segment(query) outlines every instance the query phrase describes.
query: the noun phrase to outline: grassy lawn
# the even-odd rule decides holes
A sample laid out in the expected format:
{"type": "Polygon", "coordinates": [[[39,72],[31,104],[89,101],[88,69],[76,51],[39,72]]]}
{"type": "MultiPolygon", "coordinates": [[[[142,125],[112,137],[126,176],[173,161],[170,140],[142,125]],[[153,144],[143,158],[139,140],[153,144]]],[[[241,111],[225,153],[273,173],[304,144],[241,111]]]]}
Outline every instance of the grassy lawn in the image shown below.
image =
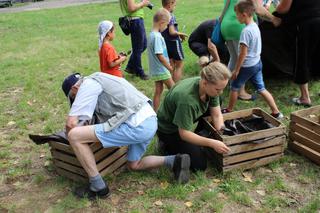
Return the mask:
{"type": "MultiPolygon", "coordinates": [[[[0,185],[0,212],[135,212],[272,212],[320,212],[320,169],[313,163],[287,150],[282,159],[267,166],[249,170],[253,182],[245,181],[241,170],[221,175],[211,167],[205,172],[193,174],[190,182],[186,185],[178,185],[173,182],[169,172],[164,169],[148,172],[124,172],[116,176],[105,177],[113,193],[109,199],[92,202],[85,199],[79,200],[74,197],[71,192],[74,183],[57,175],[54,171],[48,146],[36,146],[27,137],[27,133],[52,133],[63,128],[68,109],[68,105],[61,88],[61,83],[65,76],[72,72],[77,71],[85,75],[99,70],[97,48],[97,26],[100,20],[108,19],[116,23],[121,13],[117,3],[109,4],[93,4],[73,7],[8,14],[1,14],[0,19],[0,185]]],[[[179,0],[175,14],[181,27],[185,25],[185,32],[190,33],[201,21],[218,16],[222,6],[222,0],[179,0]]],[[[290,98],[299,95],[298,89],[290,79],[266,79],[266,85],[277,101],[279,107],[286,117],[284,123],[288,126],[290,112],[300,109],[290,104],[290,98]]],[[[199,75],[197,60],[184,42],[185,59],[184,77],[199,75]]],[[[153,93],[153,81],[144,81],[128,75],[125,77],[150,98],[153,93]]],[[[130,50],[130,41],[117,26],[114,44],[118,52],[130,50]]],[[[269,111],[266,105],[261,98],[254,102],[239,102],[236,109],[243,109],[257,106],[269,111]]],[[[319,97],[320,83],[315,81],[311,85],[311,97],[315,105],[320,103],[319,97]]],[[[145,25],[149,33],[153,12],[146,9],[145,25]]],[[[157,153],[155,142],[149,148],[147,153],[157,153]]],[[[147,56],[143,54],[143,66],[147,69],[147,56]]],[[[160,1],[156,1],[156,8],[160,7],[160,1]]],[[[228,91],[223,95],[227,97],[228,91]]]]}

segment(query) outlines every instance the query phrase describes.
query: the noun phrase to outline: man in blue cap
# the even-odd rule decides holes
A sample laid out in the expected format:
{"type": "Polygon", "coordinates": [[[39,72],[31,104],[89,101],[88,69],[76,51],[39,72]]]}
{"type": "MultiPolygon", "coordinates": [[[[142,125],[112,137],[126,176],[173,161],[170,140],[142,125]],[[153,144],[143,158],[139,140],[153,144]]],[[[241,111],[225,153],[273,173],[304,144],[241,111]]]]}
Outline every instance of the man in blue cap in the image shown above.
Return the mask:
{"type": "Polygon", "coordinates": [[[157,121],[156,114],[150,104],[152,101],[139,91],[123,78],[118,77],[99,72],[97,72],[83,79],[79,74],[74,74],[66,78],[62,85],[62,89],[72,104],[66,123],[66,127],[69,142],[73,149],[79,161],[89,176],[89,186],[79,187],[74,191],[75,195],[81,198],[86,197],[90,199],[109,197],[110,192],[108,186],[99,174],[93,154],[88,144],[93,142],[97,142],[101,143],[103,147],[128,146],[127,158],[128,162],[128,168],[132,170],[143,170],[165,166],[173,171],[175,179],[180,183],[184,183],[188,182],[189,178],[190,156],[186,154],[182,154],[167,156],[149,156],[143,157],[147,147],[153,138],[157,129],[157,121]],[[79,120],[87,120],[92,119],[94,113],[96,118],[95,125],[77,126],[79,120]]]}

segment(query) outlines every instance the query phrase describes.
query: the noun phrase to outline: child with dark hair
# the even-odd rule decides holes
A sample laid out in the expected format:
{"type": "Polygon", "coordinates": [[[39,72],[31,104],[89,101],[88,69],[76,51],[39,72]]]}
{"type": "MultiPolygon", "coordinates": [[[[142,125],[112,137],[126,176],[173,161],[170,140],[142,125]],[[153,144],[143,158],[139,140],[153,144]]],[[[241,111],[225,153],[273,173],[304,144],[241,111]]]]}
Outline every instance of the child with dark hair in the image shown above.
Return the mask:
{"type": "Polygon", "coordinates": [[[250,0],[241,0],[235,5],[234,9],[236,13],[236,16],[239,22],[246,25],[242,31],[240,36],[239,45],[239,53],[236,64],[235,69],[232,73],[231,89],[228,108],[222,110],[224,113],[231,112],[237,101],[239,93],[240,88],[249,80],[264,99],[267,103],[271,109],[271,115],[278,119],[283,119],[283,114],[279,111],[277,106],[272,95],[266,90],[263,79],[261,57],[260,57],[262,45],[261,42],[261,36],[260,31],[257,25],[253,20],[253,16],[255,9],[253,2],[250,0]]]}
{"type": "Polygon", "coordinates": [[[99,35],[99,48],[100,68],[101,72],[108,73],[106,74],[114,75],[119,77],[123,77],[123,73],[120,69],[120,65],[126,60],[126,55],[121,53],[118,55],[115,49],[111,44],[111,42],[115,37],[115,29],[113,23],[110,21],[105,20],[99,23],[98,31],[99,35]]]}

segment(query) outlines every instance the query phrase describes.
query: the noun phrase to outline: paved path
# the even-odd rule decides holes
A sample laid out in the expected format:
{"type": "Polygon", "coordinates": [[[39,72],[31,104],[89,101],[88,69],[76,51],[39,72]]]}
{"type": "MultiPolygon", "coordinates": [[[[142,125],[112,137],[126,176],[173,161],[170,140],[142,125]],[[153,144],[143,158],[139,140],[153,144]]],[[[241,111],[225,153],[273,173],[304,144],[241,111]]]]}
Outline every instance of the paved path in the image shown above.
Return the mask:
{"type": "Polygon", "coordinates": [[[53,8],[58,8],[70,6],[86,4],[95,3],[112,2],[116,2],[119,0],[48,0],[50,1],[30,2],[23,6],[15,7],[0,8],[0,13],[11,13],[25,11],[31,11],[44,9],[53,8]]]}

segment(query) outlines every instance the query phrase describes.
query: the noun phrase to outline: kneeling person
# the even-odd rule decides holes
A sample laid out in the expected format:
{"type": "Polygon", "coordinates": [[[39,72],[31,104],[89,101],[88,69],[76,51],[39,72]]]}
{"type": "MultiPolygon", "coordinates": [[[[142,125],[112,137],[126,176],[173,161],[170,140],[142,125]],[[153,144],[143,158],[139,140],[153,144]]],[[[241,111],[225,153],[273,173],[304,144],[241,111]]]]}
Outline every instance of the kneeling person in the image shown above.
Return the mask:
{"type": "Polygon", "coordinates": [[[189,173],[190,159],[189,155],[151,156],[142,157],[157,130],[157,118],[155,113],[150,104],[151,100],[144,95],[124,79],[104,73],[95,73],[85,78],[78,78],[72,75],[65,79],[62,87],[72,104],[67,120],[66,127],[68,134],[68,139],[79,161],[89,176],[89,186],[77,188],[74,193],[80,198],[87,197],[91,199],[107,197],[110,193],[107,185],[104,181],[99,173],[93,154],[88,143],[97,142],[101,143],[103,147],[128,146],[128,151],[127,156],[129,169],[134,170],[144,170],[159,167],[164,165],[173,170],[175,178],[179,183],[186,183],[189,178],[189,173]],[[79,120],[91,119],[94,113],[98,124],[85,126],[77,126],[79,120]]]}

